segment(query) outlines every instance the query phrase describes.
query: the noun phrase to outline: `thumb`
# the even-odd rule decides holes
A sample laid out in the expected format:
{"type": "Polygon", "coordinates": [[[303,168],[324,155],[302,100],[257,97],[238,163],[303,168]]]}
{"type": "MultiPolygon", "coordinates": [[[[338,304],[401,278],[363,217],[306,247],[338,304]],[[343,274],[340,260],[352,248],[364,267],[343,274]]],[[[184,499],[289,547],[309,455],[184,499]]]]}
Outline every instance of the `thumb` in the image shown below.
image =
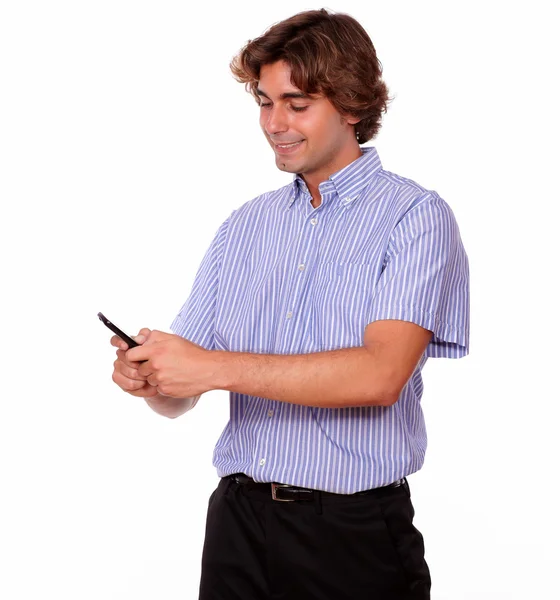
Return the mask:
{"type": "Polygon", "coordinates": [[[135,341],[139,344],[143,344],[149,337],[151,332],[151,330],[147,328],[142,328],[139,332],[137,336],[134,337],[135,341]]]}

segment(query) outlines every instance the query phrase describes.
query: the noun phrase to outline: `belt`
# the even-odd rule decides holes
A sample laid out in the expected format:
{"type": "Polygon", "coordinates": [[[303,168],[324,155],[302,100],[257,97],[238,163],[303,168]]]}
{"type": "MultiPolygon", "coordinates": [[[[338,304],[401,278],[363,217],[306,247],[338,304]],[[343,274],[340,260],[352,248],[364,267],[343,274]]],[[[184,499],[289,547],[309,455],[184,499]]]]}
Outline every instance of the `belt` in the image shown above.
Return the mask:
{"type": "Polygon", "coordinates": [[[273,500],[286,502],[303,501],[314,501],[319,494],[322,497],[354,497],[374,494],[403,486],[407,484],[405,477],[388,485],[352,494],[339,494],[295,486],[287,484],[282,484],[274,482],[270,483],[255,482],[252,478],[242,473],[235,473],[226,477],[236,483],[249,486],[253,489],[270,492],[273,500]]]}

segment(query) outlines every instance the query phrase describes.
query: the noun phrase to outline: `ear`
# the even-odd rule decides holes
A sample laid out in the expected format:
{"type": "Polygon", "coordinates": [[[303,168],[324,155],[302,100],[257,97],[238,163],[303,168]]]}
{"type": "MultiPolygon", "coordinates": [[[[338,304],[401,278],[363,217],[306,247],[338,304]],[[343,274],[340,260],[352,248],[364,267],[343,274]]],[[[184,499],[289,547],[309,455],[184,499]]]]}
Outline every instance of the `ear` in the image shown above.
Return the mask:
{"type": "Polygon", "coordinates": [[[349,125],[355,125],[361,121],[361,119],[356,117],[350,116],[345,116],[344,119],[349,125]]]}
{"type": "Polygon", "coordinates": [[[347,114],[341,114],[340,117],[341,124],[347,124],[351,126],[353,126],[361,121],[361,119],[347,114]]]}

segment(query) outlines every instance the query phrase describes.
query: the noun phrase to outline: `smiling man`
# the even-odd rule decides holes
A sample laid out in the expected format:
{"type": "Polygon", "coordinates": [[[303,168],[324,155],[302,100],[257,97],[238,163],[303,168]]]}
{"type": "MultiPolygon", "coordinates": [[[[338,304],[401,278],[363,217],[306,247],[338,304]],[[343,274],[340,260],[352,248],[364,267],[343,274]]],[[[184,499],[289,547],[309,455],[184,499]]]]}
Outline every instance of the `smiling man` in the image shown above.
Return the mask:
{"type": "Polygon", "coordinates": [[[260,124],[267,139],[274,151],[278,168],[291,173],[298,173],[302,176],[313,199],[312,203],[315,208],[321,204],[319,184],[360,157],[362,153],[356,139],[354,125],[360,121],[358,117],[347,115],[341,115],[325,95],[304,93],[292,84],[292,70],[290,64],[281,59],[271,64],[262,64],[259,74],[259,86],[256,90],[261,106],[260,124]]]}
{"type": "Polygon", "coordinates": [[[423,393],[421,370],[429,357],[460,358],[468,353],[469,325],[468,262],[451,208],[437,193],[383,168],[376,148],[360,146],[377,135],[389,98],[374,47],[365,30],[351,16],[320,11],[304,12],[271,27],[265,34],[248,43],[230,65],[260,105],[260,124],[280,170],[293,174],[293,182],[244,204],[221,225],[197,273],[191,294],[172,324],[173,335],[144,328],[136,339],[143,345],[129,350],[116,336],[111,342],[118,347],[113,379],[124,390],[145,400],[157,413],[174,418],[193,408],[207,390],[229,390],[230,418],[216,445],[213,462],[221,479],[209,502],[200,589],[200,600],[354,600],[429,599],[430,581],[422,536],[412,523],[414,513],[406,476],[421,469],[426,448],[426,433],[420,401],[423,393]]]}

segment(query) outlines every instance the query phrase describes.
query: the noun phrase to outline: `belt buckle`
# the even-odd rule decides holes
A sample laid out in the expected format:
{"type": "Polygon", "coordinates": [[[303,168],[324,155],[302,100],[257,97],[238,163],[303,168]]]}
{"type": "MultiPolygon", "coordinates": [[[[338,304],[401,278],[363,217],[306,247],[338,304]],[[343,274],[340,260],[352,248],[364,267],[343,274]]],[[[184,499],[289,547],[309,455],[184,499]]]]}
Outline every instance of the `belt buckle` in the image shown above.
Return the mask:
{"type": "Polygon", "coordinates": [[[272,499],[276,501],[293,502],[296,500],[294,499],[285,499],[277,498],[276,492],[277,493],[277,488],[288,487],[293,487],[288,484],[285,484],[271,483],[272,493],[272,499]]]}

